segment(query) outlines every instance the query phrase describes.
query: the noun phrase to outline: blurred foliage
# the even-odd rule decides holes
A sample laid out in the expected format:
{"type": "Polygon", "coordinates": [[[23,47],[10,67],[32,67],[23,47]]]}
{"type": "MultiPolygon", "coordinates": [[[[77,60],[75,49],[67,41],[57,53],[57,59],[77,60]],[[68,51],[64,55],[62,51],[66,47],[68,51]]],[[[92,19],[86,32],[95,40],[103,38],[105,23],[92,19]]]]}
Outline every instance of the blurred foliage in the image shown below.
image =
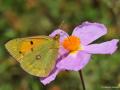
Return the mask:
{"type": "MultiPolygon", "coordinates": [[[[108,34],[102,38],[98,40],[99,42],[112,39],[113,38],[119,38],[120,40],[120,0],[46,0],[48,1],[42,0],[0,0],[0,35],[1,33],[0,40],[0,77],[1,75],[0,82],[0,90],[80,90],[81,86],[81,84],[78,73],[76,72],[67,72],[69,71],[62,72],[58,75],[55,81],[54,81],[50,84],[46,86],[44,86],[40,83],[38,78],[32,76],[23,71],[15,60],[9,56],[4,47],[4,44],[9,40],[18,37],[24,37],[43,34],[47,35],[51,32],[59,27],[64,20],[64,25],[63,23],[62,27],[66,32],[71,33],[75,26],[82,23],[84,21],[99,22],[105,24],[108,28],[108,34]]],[[[95,55],[93,56],[91,61],[83,70],[86,87],[90,90],[103,90],[103,88],[101,87],[108,86],[120,86],[120,70],[119,72],[120,66],[120,53],[118,49],[118,52],[117,52],[111,56],[109,55],[95,55]]]]}

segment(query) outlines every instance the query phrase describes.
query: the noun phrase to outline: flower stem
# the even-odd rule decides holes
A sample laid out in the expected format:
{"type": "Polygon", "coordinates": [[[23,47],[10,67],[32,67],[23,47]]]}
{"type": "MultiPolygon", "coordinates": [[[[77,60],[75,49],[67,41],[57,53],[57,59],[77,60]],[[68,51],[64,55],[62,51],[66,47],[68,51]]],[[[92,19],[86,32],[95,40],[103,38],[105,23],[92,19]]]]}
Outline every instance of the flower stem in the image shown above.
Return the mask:
{"type": "Polygon", "coordinates": [[[84,81],[82,73],[82,69],[81,71],[80,69],[79,74],[82,84],[83,90],[86,90],[84,81]]]}

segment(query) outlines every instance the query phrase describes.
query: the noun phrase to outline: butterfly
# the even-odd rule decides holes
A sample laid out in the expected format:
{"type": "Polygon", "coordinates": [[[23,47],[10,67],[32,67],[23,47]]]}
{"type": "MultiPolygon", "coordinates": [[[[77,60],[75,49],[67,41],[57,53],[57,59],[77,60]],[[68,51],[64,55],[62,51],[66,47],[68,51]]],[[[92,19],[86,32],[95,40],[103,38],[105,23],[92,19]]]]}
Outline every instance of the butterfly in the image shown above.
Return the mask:
{"type": "Polygon", "coordinates": [[[6,48],[11,55],[19,62],[21,67],[27,72],[32,75],[40,77],[44,77],[48,76],[53,69],[54,69],[56,61],[58,55],[59,45],[59,39],[60,35],[57,34],[56,36],[52,38],[53,37],[45,36],[36,36],[24,38],[18,38],[8,41],[5,45],[6,48]]]}

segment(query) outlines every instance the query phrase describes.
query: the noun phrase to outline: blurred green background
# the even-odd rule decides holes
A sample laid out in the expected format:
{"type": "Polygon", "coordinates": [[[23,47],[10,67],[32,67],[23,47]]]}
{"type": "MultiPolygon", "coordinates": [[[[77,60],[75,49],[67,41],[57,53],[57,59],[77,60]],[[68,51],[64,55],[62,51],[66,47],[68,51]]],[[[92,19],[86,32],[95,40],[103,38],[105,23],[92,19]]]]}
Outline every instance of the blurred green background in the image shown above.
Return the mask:
{"type": "MultiPolygon", "coordinates": [[[[113,38],[117,38],[120,39],[120,0],[0,0],[0,90],[82,90],[81,83],[78,72],[68,72],[70,71],[61,72],[57,77],[55,81],[46,86],[44,86],[40,83],[38,78],[30,75],[22,70],[18,63],[11,57],[5,49],[4,45],[8,40],[13,39],[19,37],[24,37],[43,34],[48,36],[51,32],[59,27],[62,21],[64,21],[64,23],[62,27],[65,31],[71,34],[72,31],[76,25],[80,24],[85,21],[97,22],[102,23],[106,25],[108,29],[108,31],[107,35],[97,40],[96,42],[100,42],[113,39],[113,38]]],[[[119,47],[117,51],[115,54],[111,55],[93,55],[91,60],[89,64],[83,69],[83,73],[86,86],[87,90],[106,90],[104,87],[106,86],[120,87],[120,51],[119,47]]],[[[114,88],[108,88],[107,90],[117,90],[114,88]]]]}

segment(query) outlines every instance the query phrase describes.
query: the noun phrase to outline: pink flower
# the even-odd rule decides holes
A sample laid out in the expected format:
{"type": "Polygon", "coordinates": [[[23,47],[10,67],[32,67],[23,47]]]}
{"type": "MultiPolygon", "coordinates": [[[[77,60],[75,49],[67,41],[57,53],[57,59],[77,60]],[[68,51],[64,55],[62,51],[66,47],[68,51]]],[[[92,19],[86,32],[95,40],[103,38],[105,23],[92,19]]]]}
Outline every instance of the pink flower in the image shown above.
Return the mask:
{"type": "Polygon", "coordinates": [[[71,70],[78,71],[85,67],[85,66],[90,60],[92,54],[112,54],[116,51],[117,47],[118,39],[114,39],[109,41],[97,44],[89,44],[92,43],[94,41],[107,33],[107,30],[105,26],[101,24],[97,23],[93,23],[85,22],[83,24],[76,27],[73,31],[72,35],[70,36],[65,32],[59,29],[54,31],[51,35],[50,33],[50,37],[54,37],[56,34],[60,34],[60,46],[58,58],[56,62],[56,66],[53,71],[52,71],[48,77],[40,78],[40,81],[45,85],[49,83],[55,79],[57,74],[61,71],[64,70],[71,70]]]}

